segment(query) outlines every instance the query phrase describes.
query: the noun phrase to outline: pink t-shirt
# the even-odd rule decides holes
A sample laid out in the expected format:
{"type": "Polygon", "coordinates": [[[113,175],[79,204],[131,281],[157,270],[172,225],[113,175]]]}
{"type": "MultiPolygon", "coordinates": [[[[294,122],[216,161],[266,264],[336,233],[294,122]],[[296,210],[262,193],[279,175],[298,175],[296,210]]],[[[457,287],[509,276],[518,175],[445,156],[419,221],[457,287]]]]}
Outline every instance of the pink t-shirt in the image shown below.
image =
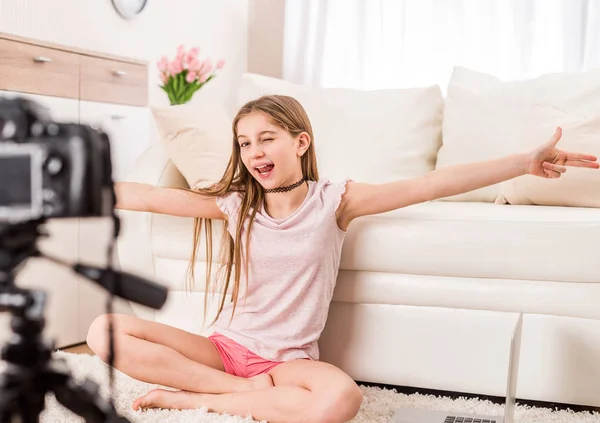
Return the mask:
{"type": "MultiPolygon", "coordinates": [[[[240,283],[240,293],[234,316],[231,321],[232,303],[227,303],[214,327],[215,331],[232,339],[263,358],[278,361],[306,358],[317,360],[319,356],[318,340],[325,325],[338,273],[341,251],[345,233],[337,225],[335,214],[347,183],[333,183],[328,180],[308,181],[308,193],[300,207],[288,217],[277,219],[270,217],[262,207],[257,213],[251,229],[247,295],[245,295],[246,281],[243,265],[240,283]]],[[[217,198],[218,207],[228,216],[230,233],[234,238],[242,194],[233,192],[217,198]]],[[[242,232],[243,252],[246,252],[246,223],[242,232]]]]}

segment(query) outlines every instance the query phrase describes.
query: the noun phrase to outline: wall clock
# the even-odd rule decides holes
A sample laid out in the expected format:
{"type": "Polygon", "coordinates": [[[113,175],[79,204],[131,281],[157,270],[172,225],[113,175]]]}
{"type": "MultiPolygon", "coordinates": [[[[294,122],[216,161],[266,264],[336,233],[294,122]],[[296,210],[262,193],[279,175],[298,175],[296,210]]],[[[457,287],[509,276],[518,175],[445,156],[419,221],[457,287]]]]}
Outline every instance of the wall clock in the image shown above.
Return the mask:
{"type": "Polygon", "coordinates": [[[140,14],[147,5],[148,0],[112,0],[112,3],[117,12],[125,19],[129,20],[135,17],[140,14]]]}

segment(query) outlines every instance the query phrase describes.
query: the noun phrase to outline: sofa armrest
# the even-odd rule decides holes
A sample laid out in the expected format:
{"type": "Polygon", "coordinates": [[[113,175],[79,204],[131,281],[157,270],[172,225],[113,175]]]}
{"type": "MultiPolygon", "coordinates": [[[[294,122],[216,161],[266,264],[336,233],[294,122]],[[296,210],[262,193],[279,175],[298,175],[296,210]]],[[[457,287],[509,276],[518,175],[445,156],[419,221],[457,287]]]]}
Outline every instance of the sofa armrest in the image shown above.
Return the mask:
{"type": "Polygon", "coordinates": [[[169,159],[163,146],[160,142],[151,146],[135,161],[133,166],[126,178],[126,181],[133,182],[145,183],[157,186],[184,188],[188,188],[189,186],[181,174],[169,159]]]}
{"type": "MultiPolygon", "coordinates": [[[[118,210],[117,213],[121,220],[121,229],[117,244],[117,252],[120,269],[141,276],[160,283],[156,278],[152,240],[153,213],[118,210]]],[[[151,146],[137,159],[125,180],[131,182],[145,183],[156,186],[188,188],[188,184],[180,173],[167,156],[162,144],[156,143],[151,146]]],[[[137,316],[151,320],[155,319],[155,311],[146,307],[131,302],[132,309],[137,316]]]]}

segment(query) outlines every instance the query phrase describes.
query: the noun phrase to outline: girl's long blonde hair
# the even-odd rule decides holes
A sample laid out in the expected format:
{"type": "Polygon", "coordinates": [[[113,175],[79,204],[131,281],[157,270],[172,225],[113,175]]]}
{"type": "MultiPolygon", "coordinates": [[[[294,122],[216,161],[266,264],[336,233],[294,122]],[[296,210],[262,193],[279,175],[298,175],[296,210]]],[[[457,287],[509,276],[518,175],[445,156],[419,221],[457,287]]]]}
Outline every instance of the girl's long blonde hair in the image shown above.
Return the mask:
{"type": "MultiPolygon", "coordinates": [[[[223,233],[221,238],[220,267],[221,280],[213,287],[222,286],[220,302],[217,313],[211,325],[218,319],[224,307],[227,293],[230,287],[232,271],[234,273],[232,295],[233,309],[231,319],[236,308],[240,289],[241,270],[239,265],[243,252],[245,269],[248,276],[248,262],[249,252],[241,250],[241,236],[244,223],[249,218],[248,230],[246,234],[246,245],[249,246],[250,230],[256,214],[264,200],[264,189],[250,174],[243,163],[238,142],[237,124],[244,117],[254,112],[261,112],[268,116],[272,122],[295,137],[306,131],[311,141],[307,150],[301,158],[302,176],[307,180],[318,181],[317,161],[313,142],[314,138],[311,123],[304,109],[298,101],[291,97],[279,95],[268,95],[249,102],[241,108],[232,122],[233,139],[232,153],[223,176],[219,182],[208,188],[195,190],[195,192],[216,197],[235,191],[242,193],[242,198],[234,239],[229,234],[227,220],[223,226],[223,233]]],[[[217,289],[211,289],[212,279],[212,223],[211,219],[194,218],[194,229],[193,249],[187,272],[188,287],[193,290],[195,261],[197,257],[203,223],[205,219],[206,253],[207,264],[204,309],[204,321],[208,306],[208,293],[217,289]]]]}

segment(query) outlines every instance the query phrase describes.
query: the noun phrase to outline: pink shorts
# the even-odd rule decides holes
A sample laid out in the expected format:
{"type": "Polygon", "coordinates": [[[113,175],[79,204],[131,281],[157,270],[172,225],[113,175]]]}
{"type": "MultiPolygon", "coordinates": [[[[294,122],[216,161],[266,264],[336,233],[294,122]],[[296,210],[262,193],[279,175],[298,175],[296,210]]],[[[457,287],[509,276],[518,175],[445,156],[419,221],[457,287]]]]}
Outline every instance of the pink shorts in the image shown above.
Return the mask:
{"type": "Polygon", "coordinates": [[[255,354],[236,342],[221,334],[215,332],[207,338],[215,345],[219,353],[224,366],[225,372],[233,375],[247,378],[261,374],[266,373],[282,362],[271,361],[263,358],[255,354]]]}

